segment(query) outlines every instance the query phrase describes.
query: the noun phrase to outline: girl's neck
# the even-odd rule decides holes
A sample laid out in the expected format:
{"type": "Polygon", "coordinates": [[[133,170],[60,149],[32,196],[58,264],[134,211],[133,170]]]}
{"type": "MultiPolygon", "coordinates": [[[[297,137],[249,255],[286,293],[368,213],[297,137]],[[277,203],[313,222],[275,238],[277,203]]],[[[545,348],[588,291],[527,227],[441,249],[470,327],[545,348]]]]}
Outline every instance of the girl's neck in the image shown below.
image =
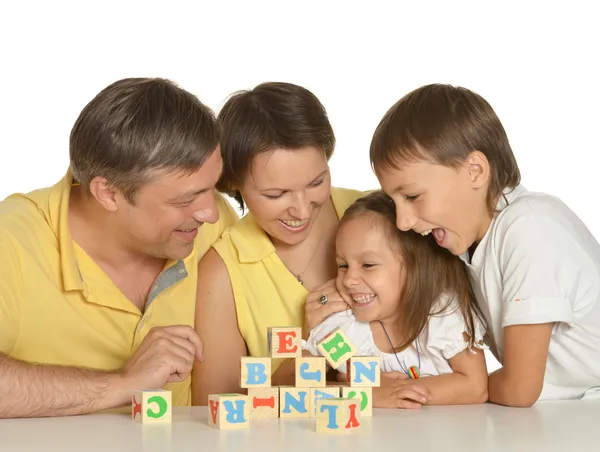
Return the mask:
{"type": "Polygon", "coordinates": [[[383,352],[388,353],[393,353],[395,348],[404,341],[403,333],[403,326],[400,320],[400,316],[395,316],[383,319],[370,322],[370,326],[376,347],[383,352]]]}

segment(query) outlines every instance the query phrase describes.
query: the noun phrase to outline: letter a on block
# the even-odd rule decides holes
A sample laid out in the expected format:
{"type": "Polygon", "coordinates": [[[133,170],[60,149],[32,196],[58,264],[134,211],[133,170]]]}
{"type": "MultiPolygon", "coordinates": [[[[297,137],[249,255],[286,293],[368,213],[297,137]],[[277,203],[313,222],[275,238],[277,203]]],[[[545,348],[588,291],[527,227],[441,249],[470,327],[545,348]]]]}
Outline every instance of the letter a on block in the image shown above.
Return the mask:
{"type": "Polygon", "coordinates": [[[356,354],[356,348],[350,341],[342,330],[341,328],[337,328],[328,335],[317,344],[318,349],[323,355],[332,368],[336,369],[341,364],[356,354]]]}
{"type": "Polygon", "coordinates": [[[272,358],[294,358],[302,356],[302,349],[301,345],[302,337],[302,328],[298,327],[269,327],[267,333],[268,338],[269,356],[272,358]]]}
{"type": "Polygon", "coordinates": [[[210,394],[208,400],[208,425],[220,429],[241,429],[249,427],[249,409],[248,396],[241,394],[210,394]]]}

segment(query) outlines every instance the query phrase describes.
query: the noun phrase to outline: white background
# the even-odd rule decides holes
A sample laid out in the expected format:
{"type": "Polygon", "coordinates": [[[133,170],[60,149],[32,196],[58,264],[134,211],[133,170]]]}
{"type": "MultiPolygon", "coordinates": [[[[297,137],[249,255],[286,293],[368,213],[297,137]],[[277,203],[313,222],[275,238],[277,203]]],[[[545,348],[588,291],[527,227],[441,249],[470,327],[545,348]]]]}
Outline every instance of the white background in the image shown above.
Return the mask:
{"type": "MultiPolygon", "coordinates": [[[[600,148],[597,138],[600,115],[600,33],[598,8],[593,1],[438,2],[262,1],[108,1],[25,1],[3,2],[0,8],[0,200],[14,192],[25,192],[56,183],[68,167],[68,141],[70,130],[81,109],[99,91],[117,79],[135,76],[160,76],[174,80],[217,111],[230,93],[267,81],[287,81],[303,85],[313,91],[326,106],[339,141],[331,165],[334,185],[362,189],[378,187],[369,165],[368,152],[371,135],[382,115],[400,96],[425,83],[440,82],[462,85],[481,93],[492,104],[506,128],[522,172],[523,184],[530,190],[545,191],[560,197],[586,222],[596,237],[600,237],[600,218],[596,194],[600,186],[596,165],[600,148]]],[[[492,370],[498,365],[490,360],[492,370]]]]}

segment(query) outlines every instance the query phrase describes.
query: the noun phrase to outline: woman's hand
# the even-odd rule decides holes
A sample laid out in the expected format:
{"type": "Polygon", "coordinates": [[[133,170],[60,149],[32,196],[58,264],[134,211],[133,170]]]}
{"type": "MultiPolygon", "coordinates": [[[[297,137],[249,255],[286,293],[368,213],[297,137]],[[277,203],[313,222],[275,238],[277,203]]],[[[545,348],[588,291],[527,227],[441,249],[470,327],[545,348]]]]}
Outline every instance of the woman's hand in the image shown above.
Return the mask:
{"type": "Polygon", "coordinates": [[[305,310],[305,330],[306,336],[316,326],[324,321],[329,316],[334,313],[343,311],[349,308],[348,304],[343,300],[336,287],[336,279],[332,279],[309,293],[306,299],[305,310]],[[319,298],[326,297],[325,303],[319,298]]]}

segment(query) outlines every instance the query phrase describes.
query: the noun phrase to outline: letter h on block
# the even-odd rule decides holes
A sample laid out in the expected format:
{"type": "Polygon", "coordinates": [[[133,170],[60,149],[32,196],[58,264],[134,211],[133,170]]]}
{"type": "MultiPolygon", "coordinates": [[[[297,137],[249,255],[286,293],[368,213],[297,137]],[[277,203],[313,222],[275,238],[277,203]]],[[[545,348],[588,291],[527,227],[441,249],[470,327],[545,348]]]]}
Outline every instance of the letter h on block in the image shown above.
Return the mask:
{"type": "Polygon", "coordinates": [[[241,429],[249,427],[249,409],[248,396],[241,394],[211,394],[208,399],[208,426],[220,429],[241,429]]]}
{"type": "Polygon", "coordinates": [[[267,333],[269,353],[269,357],[274,358],[296,358],[302,356],[302,327],[269,327],[267,333]]]}
{"type": "Polygon", "coordinates": [[[350,432],[359,429],[361,416],[360,403],[359,399],[346,399],[340,398],[332,399],[328,398],[326,399],[318,399],[316,403],[316,429],[317,433],[326,433],[341,434],[350,432]]]}
{"type": "Polygon", "coordinates": [[[337,369],[340,365],[357,353],[355,346],[351,342],[345,334],[342,329],[338,327],[330,333],[317,344],[318,349],[333,369],[337,369]]]}
{"type": "Polygon", "coordinates": [[[142,423],[171,423],[172,417],[172,392],[167,390],[158,389],[156,390],[146,390],[134,391],[132,398],[132,419],[137,422],[142,423]]]}

